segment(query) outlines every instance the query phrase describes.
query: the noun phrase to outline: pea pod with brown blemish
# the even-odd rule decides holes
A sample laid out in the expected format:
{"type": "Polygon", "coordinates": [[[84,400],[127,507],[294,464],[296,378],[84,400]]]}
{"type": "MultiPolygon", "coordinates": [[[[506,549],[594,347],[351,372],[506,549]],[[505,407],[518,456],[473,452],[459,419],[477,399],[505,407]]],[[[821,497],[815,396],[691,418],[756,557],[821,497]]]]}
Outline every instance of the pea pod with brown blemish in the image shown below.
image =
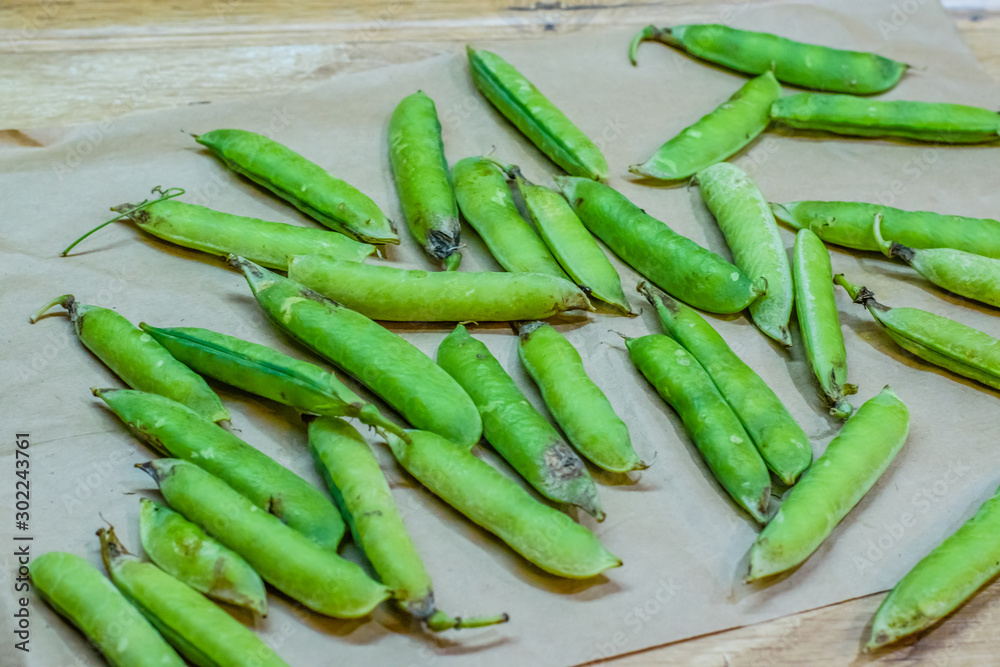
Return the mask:
{"type": "Polygon", "coordinates": [[[632,445],[627,425],[618,417],[606,396],[587,374],[581,356],[569,341],[550,325],[536,321],[518,325],[519,342],[518,353],[522,364],[536,384],[546,405],[574,448],[583,456],[602,469],[614,472],[626,472],[649,467],[639,457],[632,445]]]}
{"type": "Polygon", "coordinates": [[[584,225],[638,272],[665,291],[688,304],[706,311],[718,313],[736,313],[750,305],[764,290],[762,281],[754,283],[735,266],[718,255],[674,231],[664,223],[647,214],[623,195],[608,186],[581,178],[556,177],[556,181],[584,225]]]}
{"type": "Polygon", "coordinates": [[[426,355],[406,340],[366,317],[296,282],[275,274],[241,258],[230,257],[230,264],[243,272],[258,303],[276,325],[365,385],[403,415],[412,425],[436,432],[462,447],[471,448],[479,441],[482,433],[481,419],[475,405],[462,388],[426,355]]]}
{"type": "Polygon", "coordinates": [[[803,93],[779,98],[770,108],[771,120],[792,128],[823,131],[847,136],[902,138],[917,141],[957,144],[974,144],[1000,140],[1000,114],[993,110],[965,105],[902,100],[869,100],[850,95],[830,95],[803,93]]]}
{"type": "Polygon", "coordinates": [[[104,576],[89,562],[76,555],[64,552],[47,552],[31,560],[29,576],[34,589],[45,602],[79,629],[100,651],[109,664],[115,667],[184,667],[185,663],[137,608],[104,576]]]}
{"type": "Polygon", "coordinates": [[[391,589],[394,600],[409,614],[422,621],[432,630],[479,627],[507,622],[507,614],[488,617],[454,618],[436,608],[431,580],[401,517],[385,477],[368,444],[354,428],[341,419],[328,417],[311,420],[308,429],[308,446],[318,470],[325,479],[350,528],[356,544],[361,549],[383,583],[391,589]]]}
{"type": "Polygon", "coordinates": [[[202,378],[176,359],[148,334],[135,327],[124,317],[112,310],[96,306],[81,304],[69,293],[52,300],[30,318],[33,323],[52,307],[58,304],[65,309],[81,342],[129,386],[137,390],[158,394],[183,404],[204,418],[214,422],[229,421],[230,415],[218,397],[202,378]]]}
{"type": "Polygon", "coordinates": [[[890,258],[897,257],[904,261],[930,282],[956,294],[1000,308],[1000,260],[949,248],[933,248],[923,249],[911,248],[883,238],[881,231],[883,215],[879,212],[876,216],[873,228],[877,243],[884,254],[890,258]]]}
{"type": "Polygon", "coordinates": [[[421,431],[408,431],[409,443],[389,434],[386,441],[399,464],[432,492],[476,524],[497,536],[516,552],[545,571],[561,577],[580,579],[593,577],[608,569],[620,566],[623,562],[602,546],[591,530],[577,523],[561,512],[533,498],[527,490],[471,453],[458,448],[452,443],[435,434],[421,431]]]}
{"type": "Polygon", "coordinates": [[[290,258],[288,278],[374,320],[395,321],[507,321],[523,319],[543,319],[569,310],[593,310],[587,296],[570,281],[539,273],[478,272],[432,272],[333,260],[317,255],[306,255],[290,258]]]}
{"type": "Polygon", "coordinates": [[[143,561],[126,551],[116,536],[113,528],[97,530],[101,545],[101,555],[110,578],[118,588],[143,614],[158,631],[187,659],[200,667],[242,667],[250,663],[265,667],[289,667],[274,651],[255,634],[201,594],[151,563],[143,561]]]}
{"type": "Polygon", "coordinates": [[[152,476],[167,502],[188,520],[198,525],[224,545],[242,556],[264,580],[285,594],[318,613],[338,618],[357,618],[365,616],[391,595],[387,588],[368,577],[360,566],[322,547],[260,508],[219,478],[195,465],[179,459],[160,459],[136,466],[152,476]]]}
{"type": "Polygon", "coordinates": [[[876,301],[873,293],[867,288],[854,285],[848,282],[842,273],[835,276],[835,282],[844,288],[855,302],[866,307],[877,323],[897,344],[921,359],[1000,390],[1000,340],[978,330],[945,317],[920,309],[904,307],[890,308],[876,301]]]}
{"type": "Polygon", "coordinates": [[[289,148],[263,135],[238,129],[221,129],[194,136],[197,142],[207,147],[229,168],[284,199],[306,214],[327,226],[362,242],[375,244],[400,243],[393,224],[371,199],[349,184],[333,176],[321,167],[289,148]]]}
{"type": "Polygon", "coordinates": [[[808,228],[825,242],[850,248],[880,252],[873,230],[873,222],[876,214],[882,214],[883,219],[881,230],[885,237],[911,248],[949,248],[1000,259],[1000,220],[972,218],[919,211],[907,211],[875,204],[852,202],[797,201],[785,204],[770,204],[777,219],[795,229],[808,228]]]}
{"type": "Polygon", "coordinates": [[[219,477],[262,509],[270,513],[324,548],[335,551],[346,529],[338,510],[321,491],[265,454],[220,427],[205,420],[182,405],[160,396],[132,390],[96,389],[92,390],[137,437],[159,453],[192,462],[219,477]]]}
{"type": "Polygon", "coordinates": [[[644,163],[630,166],[629,171],[639,175],[661,180],[672,180],[687,179],[703,169],[726,159],[746,146],[766,128],[770,121],[769,113],[771,105],[780,96],[780,86],[771,72],[767,72],[746,83],[722,105],[683,130],[679,134],[662,145],[653,156],[644,163]]]}
{"type": "Polygon", "coordinates": [[[295,408],[304,413],[339,417],[343,416],[356,418],[368,426],[384,429],[403,437],[403,430],[382,415],[376,406],[363,400],[332,374],[316,365],[291,357],[269,347],[205,329],[184,327],[180,328],[157,328],[140,322],[140,328],[152,336],[176,358],[195,371],[244,390],[295,408]]]}
{"type": "MultiPolygon", "coordinates": [[[[558,192],[546,187],[533,184],[526,180],[517,167],[510,167],[507,175],[515,180],[529,214],[540,236],[553,255],[573,281],[591,297],[606,302],[622,314],[633,315],[622,288],[620,276],[591,235],[564,198],[558,192]]],[[[542,319],[534,317],[513,319],[542,319]]]]}
{"type": "Polygon", "coordinates": [[[596,487],[584,463],[544,417],[528,401],[485,344],[469,335],[464,326],[460,324],[441,343],[437,352],[437,363],[461,384],[476,404],[483,421],[485,438],[516,471],[543,496],[555,502],[578,506],[599,520],[604,518],[596,487]]]}
{"type": "Polygon", "coordinates": [[[508,272],[544,273],[568,281],[567,276],[538,235],[518,212],[502,166],[490,158],[482,157],[468,157],[455,164],[452,169],[455,192],[459,207],[465,219],[476,231],[483,240],[498,263],[508,272]]]}
{"type": "MultiPolygon", "coordinates": [[[[458,210],[445,156],[440,123],[433,100],[421,90],[401,100],[393,112],[389,124],[390,163],[404,216],[411,233],[428,255],[442,262],[446,270],[457,270],[461,260],[461,230],[458,210]]],[[[234,252],[252,260],[251,256],[234,252]]]]}
{"type": "Polygon", "coordinates": [[[775,515],[757,538],[750,550],[748,581],[754,581],[781,573],[798,566],[807,560],[880,478],[905,442],[909,427],[909,411],[905,405],[887,385],[881,393],[865,402],[845,424],[823,453],[788,494],[775,515]]]}
{"type": "Polygon", "coordinates": [[[649,335],[638,338],[625,338],[631,361],[663,399],[677,412],[713,475],[734,501],[759,523],[766,523],[771,491],[769,470],[740,421],[701,364],[674,339],[665,335],[649,335]]]}
{"type": "Polygon", "coordinates": [[[636,287],[655,308],[665,331],[676,340],[701,364],[746,430],[768,467],[786,485],[793,485],[800,475],[812,462],[812,450],[808,437],[775,393],[757,373],[741,360],[712,326],[696,312],[643,281],[636,287]]]}
{"type": "Polygon", "coordinates": [[[983,503],[975,514],[912,568],[894,587],[882,602],[874,617],[868,649],[877,649],[924,630],[939,622],[976,593],[1000,572],[1000,492],[983,503]]]}
{"type": "Polygon", "coordinates": [[[525,77],[504,59],[494,53],[469,46],[467,52],[472,80],[477,89],[516,127],[549,158],[572,175],[599,180],[608,178],[608,165],[600,149],[525,77]]]}
{"type": "Polygon", "coordinates": [[[249,609],[261,615],[267,615],[266,591],[260,577],[242,557],[211,538],[199,527],[164,505],[142,498],[140,502],[139,525],[141,543],[146,554],[156,565],[179,580],[209,597],[249,609]]]}
{"type": "Polygon", "coordinates": [[[721,24],[691,24],[660,28],[648,25],[634,37],[629,48],[629,58],[634,66],[639,43],[649,40],[656,40],[700,58],[743,73],[757,75],[772,71],[779,81],[806,88],[859,95],[883,92],[895,86],[909,65],[873,53],[847,50],[796,41],[769,33],[737,29],[721,24]]]}

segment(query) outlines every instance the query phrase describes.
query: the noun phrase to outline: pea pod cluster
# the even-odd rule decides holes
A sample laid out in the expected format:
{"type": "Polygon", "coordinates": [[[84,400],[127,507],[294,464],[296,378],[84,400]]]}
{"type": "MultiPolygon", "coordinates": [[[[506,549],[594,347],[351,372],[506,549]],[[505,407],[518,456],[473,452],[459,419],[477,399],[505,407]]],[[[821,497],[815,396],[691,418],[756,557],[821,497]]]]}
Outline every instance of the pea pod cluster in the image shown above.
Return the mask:
{"type": "Polygon", "coordinates": [[[772,71],[778,80],[801,87],[827,91],[863,95],[883,92],[895,86],[909,65],[873,53],[847,50],[800,42],[769,33],[737,29],[721,24],[691,24],[660,28],[649,25],[634,37],[629,48],[630,61],[635,65],[638,46],[642,41],[656,40],[702,59],[748,74],[757,75],[772,71]]]}

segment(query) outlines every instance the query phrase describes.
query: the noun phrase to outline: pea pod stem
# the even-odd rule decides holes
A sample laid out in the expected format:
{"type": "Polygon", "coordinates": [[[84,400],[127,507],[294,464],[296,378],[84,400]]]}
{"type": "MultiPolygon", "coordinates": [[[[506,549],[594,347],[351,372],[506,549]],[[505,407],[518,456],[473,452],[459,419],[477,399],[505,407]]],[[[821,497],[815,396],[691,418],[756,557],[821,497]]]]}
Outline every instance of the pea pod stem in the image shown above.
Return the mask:
{"type": "Polygon", "coordinates": [[[141,202],[124,211],[120,211],[118,215],[102,223],[84,234],[73,242],[59,254],[64,257],[78,244],[91,235],[110,224],[117,221],[158,202],[167,200],[184,194],[185,190],[177,187],[164,190],[159,185],[152,189],[152,193],[158,193],[162,196],[153,200],[148,199],[141,202]]]}
{"type": "Polygon", "coordinates": [[[681,47],[680,42],[673,35],[669,27],[662,28],[658,28],[654,25],[648,25],[635,35],[630,42],[628,53],[629,59],[633,66],[637,66],[637,53],[640,43],[647,41],[658,41],[665,44],[676,47],[681,47]]]}

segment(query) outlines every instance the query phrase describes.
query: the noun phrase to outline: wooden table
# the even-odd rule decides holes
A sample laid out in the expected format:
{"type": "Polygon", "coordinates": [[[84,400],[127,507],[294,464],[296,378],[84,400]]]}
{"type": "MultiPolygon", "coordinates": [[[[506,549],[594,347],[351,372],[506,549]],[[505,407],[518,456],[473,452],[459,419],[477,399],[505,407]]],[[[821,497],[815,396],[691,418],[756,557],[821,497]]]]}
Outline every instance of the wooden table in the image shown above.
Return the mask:
{"type": "MultiPolygon", "coordinates": [[[[328,79],[331,75],[419,59],[473,39],[537,39],[553,31],[596,30],[615,24],[668,23],[680,13],[713,21],[733,2],[696,3],[673,0],[579,4],[517,0],[353,0],[337,3],[315,0],[284,4],[257,0],[135,0],[125,3],[108,0],[8,0],[0,6],[0,70],[5,92],[0,98],[0,139],[14,142],[24,139],[16,130],[105,119],[140,109],[151,109],[295,90],[303,85],[328,79]]],[[[990,629],[1000,611],[1000,593],[995,588],[980,594],[945,623],[916,642],[876,657],[858,653],[872,616],[884,594],[877,594],[776,620],[696,638],[612,660],[613,665],[761,666],[889,663],[955,665],[995,663],[1000,652],[1000,632],[990,629]]],[[[1000,82],[1000,12],[952,11],[958,30],[994,80],[1000,82]]]]}

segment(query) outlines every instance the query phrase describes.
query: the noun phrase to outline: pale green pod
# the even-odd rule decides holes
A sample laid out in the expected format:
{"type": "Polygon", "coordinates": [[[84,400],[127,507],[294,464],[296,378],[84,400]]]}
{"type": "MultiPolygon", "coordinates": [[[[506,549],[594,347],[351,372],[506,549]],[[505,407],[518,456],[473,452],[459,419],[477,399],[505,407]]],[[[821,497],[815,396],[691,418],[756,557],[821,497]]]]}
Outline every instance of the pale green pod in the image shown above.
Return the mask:
{"type": "Polygon", "coordinates": [[[796,295],[796,312],[807,358],[833,416],[844,420],[852,413],[853,407],[844,396],[857,393],[857,387],[847,382],[847,355],[834,294],[832,268],[829,253],[820,238],[808,229],[802,229],[797,233],[793,251],[792,265],[796,295]]]}
{"type": "Polygon", "coordinates": [[[825,242],[861,250],[880,251],[873,232],[873,221],[876,214],[883,214],[882,232],[885,237],[911,248],[949,248],[1000,259],[1000,220],[973,218],[918,211],[907,211],[875,204],[851,202],[800,201],[783,204],[771,204],[776,219],[796,229],[808,228],[825,242]]]}
{"type": "Polygon", "coordinates": [[[824,131],[848,136],[902,138],[919,141],[960,144],[984,143],[1000,139],[1000,114],[989,109],[956,104],[900,100],[876,100],[860,98],[853,95],[830,95],[803,93],[779,98],[773,104],[769,113],[772,120],[793,128],[824,131]]]}
{"type": "Polygon", "coordinates": [[[983,503],[975,515],[916,564],[896,585],[882,602],[875,615],[867,648],[874,649],[883,647],[932,626],[947,616],[993,579],[1000,571],[1000,492],[983,503]]]}
{"type": "Polygon", "coordinates": [[[203,419],[182,405],[159,396],[131,390],[91,389],[104,402],[134,435],[161,454],[191,462],[222,479],[261,509],[273,515],[324,548],[335,552],[346,529],[340,514],[332,503],[321,491],[287,468],[231,433],[203,419]]]}
{"type": "Polygon", "coordinates": [[[402,429],[382,415],[376,406],[363,400],[332,374],[316,365],[291,357],[269,347],[205,329],[185,327],[175,328],[157,328],[140,322],[140,328],[151,335],[176,358],[195,371],[244,390],[295,408],[304,413],[339,417],[344,416],[356,418],[370,426],[403,435],[402,429]]]}
{"type": "Polygon", "coordinates": [[[467,46],[467,52],[472,79],[475,86],[496,108],[547,156],[571,175],[598,180],[607,179],[609,171],[606,160],[599,148],[528,80],[516,69],[495,53],[467,46]]]}
{"type": "Polygon", "coordinates": [[[143,615],[112,583],[87,561],[73,554],[62,552],[47,552],[33,559],[30,564],[30,576],[34,589],[45,602],[79,629],[100,651],[109,664],[115,667],[184,667],[185,663],[143,615]]]}
{"type": "Polygon", "coordinates": [[[326,230],[268,221],[226,213],[172,199],[161,199],[135,210],[139,205],[125,203],[111,208],[129,219],[141,230],[157,237],[185,247],[224,257],[230,254],[238,254],[269,268],[283,270],[287,269],[287,256],[308,253],[318,254],[348,261],[361,262],[375,251],[374,245],[359,242],[343,234],[326,230]]]}
{"type": "Polygon", "coordinates": [[[31,321],[35,322],[44,312],[56,304],[65,308],[81,342],[129,386],[137,390],[161,395],[183,404],[206,419],[216,422],[228,421],[230,416],[220,399],[202,378],[176,359],[148,334],[135,327],[127,319],[110,309],[81,304],[69,293],[52,300],[32,316],[31,321]]]}
{"type": "Polygon", "coordinates": [[[288,278],[376,321],[507,321],[525,319],[543,319],[569,310],[594,310],[584,292],[568,280],[539,273],[476,272],[432,272],[333,260],[317,255],[307,255],[290,258],[288,278]]]}
{"type": "Polygon", "coordinates": [[[696,446],[715,478],[731,497],[733,501],[759,523],[765,523],[771,494],[771,480],[765,463],[740,421],[709,375],[696,359],[671,337],[663,335],[649,335],[633,339],[625,338],[631,361],[658,393],[679,415],[696,446]]]}
{"type": "MultiPolygon", "coordinates": [[[[390,163],[404,216],[411,233],[427,254],[441,262],[448,271],[457,269],[461,260],[461,230],[458,210],[445,156],[440,124],[434,101],[421,90],[401,100],[393,112],[389,124],[389,149],[390,163]]],[[[252,260],[251,256],[241,253],[234,253],[252,260]]],[[[310,254],[302,251],[288,254],[310,254]]]]}
{"type": "Polygon", "coordinates": [[[257,506],[218,477],[188,462],[178,459],[157,459],[138,466],[154,478],[167,502],[188,520],[198,525],[224,545],[242,556],[264,580],[282,592],[318,613],[338,618],[359,618],[365,616],[391,595],[387,588],[368,577],[360,566],[339,556],[335,551],[323,548],[257,506]]]}
{"type": "Polygon", "coordinates": [[[124,595],[137,606],[150,622],[186,659],[200,667],[244,667],[251,664],[267,667],[288,667],[287,663],[255,634],[201,594],[151,563],[145,562],[126,551],[115,535],[113,528],[102,528],[97,531],[100,538],[102,559],[113,582],[124,595]]]}
{"type": "Polygon", "coordinates": [[[744,84],[736,93],[716,109],[683,130],[679,134],[662,145],[655,154],[644,163],[631,165],[629,171],[636,174],[660,180],[675,180],[688,178],[700,171],[733,155],[752,141],[766,128],[770,121],[769,113],[771,105],[780,96],[781,86],[769,70],[744,84]]]}
{"type": "Polygon", "coordinates": [[[470,335],[460,323],[441,343],[437,352],[437,363],[460,383],[476,404],[483,421],[485,438],[502,457],[534,488],[543,496],[555,502],[576,505],[601,521],[605,515],[602,509],[595,484],[583,461],[526,398],[506,371],[483,343],[470,335]]]}
{"type": "Polygon", "coordinates": [[[876,214],[873,230],[880,248],[886,256],[900,258],[912,267],[922,276],[932,283],[956,294],[1000,308],[1000,260],[949,248],[916,249],[885,240],[881,233],[882,214],[876,214]]]}
{"type": "Polygon", "coordinates": [[[266,592],[261,578],[242,557],[211,538],[199,527],[164,505],[141,497],[139,518],[140,540],[146,555],[160,568],[208,597],[249,609],[261,615],[267,615],[266,592]]]}
{"type": "Polygon", "coordinates": [[[698,172],[697,176],[702,198],[716,219],[732,252],[734,264],[752,280],[763,278],[766,283],[766,291],[748,307],[754,322],[765,334],[787,347],[793,345],[788,327],[794,300],[792,276],[785,248],[769,205],[755,184],[743,170],[729,163],[719,163],[698,172]]]}
{"type": "MultiPolygon", "coordinates": [[[[557,192],[549,188],[532,184],[525,179],[514,166],[508,173],[515,178],[527,210],[540,236],[553,255],[572,280],[591,297],[606,302],[624,315],[633,315],[623,291],[619,274],[565,199],[557,192]]],[[[541,319],[533,317],[520,319],[541,319]]]]}
{"type": "Polygon", "coordinates": [[[625,472],[647,468],[633,448],[627,425],[618,417],[606,396],[587,374],[580,355],[570,342],[551,326],[543,322],[534,321],[518,326],[519,341],[518,352],[524,368],[537,385],[546,405],[574,448],[583,456],[599,467],[612,472],[625,472]]]}
{"type": "Polygon", "coordinates": [[[333,176],[321,167],[289,148],[263,135],[238,129],[221,129],[194,136],[197,142],[207,147],[231,169],[284,199],[304,213],[331,228],[362,242],[378,244],[399,243],[394,225],[371,199],[349,184],[333,176]]]}
{"type": "Polygon", "coordinates": [[[556,177],[556,181],[584,225],[638,272],[675,297],[697,308],[718,313],[734,313],[743,310],[763,292],[763,280],[755,284],[735,266],[718,255],[673,230],[664,223],[650,216],[620,193],[606,185],[585,179],[568,177],[556,177]]]}
{"type": "Polygon", "coordinates": [[[757,538],[750,550],[748,582],[781,573],[798,566],[812,555],[882,475],[905,442],[909,427],[909,412],[905,405],[887,385],[881,393],[865,402],[851,418],[846,421],[839,434],[830,442],[822,456],[817,460],[785,497],[778,511],[757,538]]]}
{"type": "Polygon", "coordinates": [[[519,213],[515,204],[502,167],[491,159],[483,157],[467,157],[452,166],[452,175],[458,204],[464,218],[476,231],[483,240],[498,263],[509,272],[542,273],[566,280],[567,276],[536,233],[519,213]]]}
{"type": "Polygon", "coordinates": [[[770,470],[786,485],[793,485],[799,476],[812,462],[812,450],[808,437],[775,393],[747,364],[742,361],[710,324],[695,311],[670,297],[643,281],[636,287],[655,308],[665,331],[676,340],[699,362],[741,422],[770,470]]]}
{"type": "Polygon", "coordinates": [[[835,277],[835,282],[845,288],[855,302],[865,306],[876,322],[895,342],[908,351],[924,360],[1000,390],[1000,340],[978,330],[945,317],[916,308],[889,308],[876,301],[873,293],[865,287],[858,287],[848,282],[841,273],[835,277]]]}
{"type": "Polygon", "coordinates": [[[576,579],[590,578],[608,569],[620,566],[623,562],[605,549],[589,529],[576,523],[566,515],[540,502],[521,486],[469,452],[458,448],[452,443],[431,432],[409,431],[410,443],[388,434],[387,441],[394,456],[405,469],[433,493],[478,525],[497,536],[516,552],[545,571],[558,576],[576,579]]]}
{"type": "Polygon", "coordinates": [[[806,88],[862,95],[883,92],[895,86],[909,65],[873,53],[847,50],[796,41],[769,33],[737,29],[721,24],[692,24],[661,28],[647,26],[634,37],[629,49],[630,59],[635,65],[638,45],[643,41],[656,40],[708,61],[742,72],[754,75],[772,71],[779,81],[806,88]]]}

